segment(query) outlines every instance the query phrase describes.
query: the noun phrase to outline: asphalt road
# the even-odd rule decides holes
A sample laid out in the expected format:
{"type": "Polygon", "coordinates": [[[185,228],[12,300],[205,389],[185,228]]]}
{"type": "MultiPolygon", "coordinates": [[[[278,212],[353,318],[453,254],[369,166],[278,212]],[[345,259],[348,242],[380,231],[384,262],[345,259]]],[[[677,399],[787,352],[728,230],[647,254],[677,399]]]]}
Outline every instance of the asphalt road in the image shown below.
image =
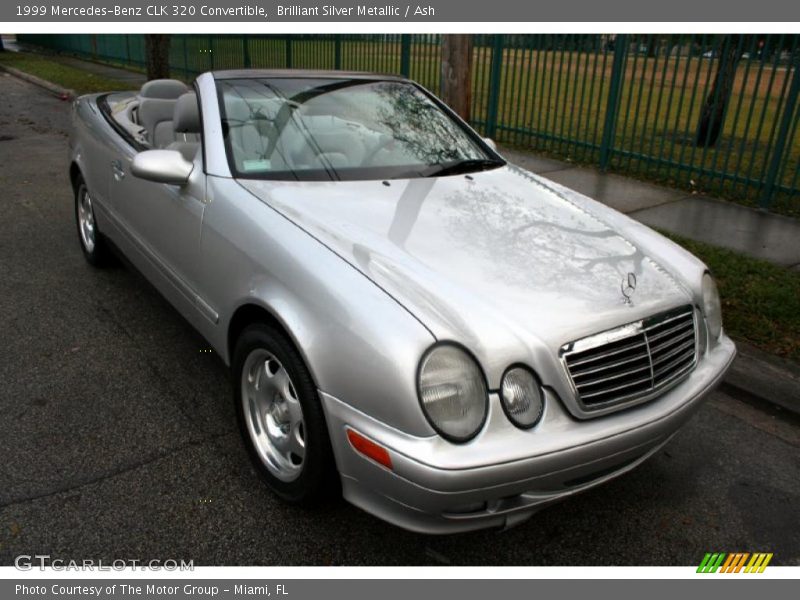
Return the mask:
{"type": "Polygon", "coordinates": [[[773,551],[773,564],[800,564],[800,425],[718,392],[669,445],[639,469],[609,484],[549,508],[512,530],[435,538],[408,533],[381,522],[342,501],[314,512],[284,506],[262,487],[248,463],[235,426],[227,369],[198,336],[139,275],[123,267],[97,271],[86,265],[79,249],[66,170],[69,105],[9,76],[0,76],[0,413],[0,564],[11,564],[18,554],[45,554],[64,559],[193,559],[197,565],[353,565],[488,564],[539,565],[697,565],[706,551],[773,551]]]}

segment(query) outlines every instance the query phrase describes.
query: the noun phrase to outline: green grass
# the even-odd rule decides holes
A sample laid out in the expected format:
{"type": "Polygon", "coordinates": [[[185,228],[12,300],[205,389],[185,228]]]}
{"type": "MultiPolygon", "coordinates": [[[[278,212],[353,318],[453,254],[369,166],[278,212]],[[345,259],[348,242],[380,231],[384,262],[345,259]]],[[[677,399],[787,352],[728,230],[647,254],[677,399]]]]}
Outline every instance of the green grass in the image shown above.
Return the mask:
{"type": "MultiPolygon", "coordinates": [[[[629,54],[620,90],[619,108],[614,137],[614,152],[608,169],[694,192],[706,193],[752,206],[758,203],[761,191],[757,182],[763,178],[768,167],[782,110],[781,98],[787,82],[787,69],[743,61],[738,69],[722,135],[715,147],[699,148],[692,144],[700,112],[716,68],[707,60],[694,57],[646,57],[629,54]]],[[[612,56],[592,53],[531,49],[505,50],[498,102],[498,141],[551,154],[578,163],[597,164],[609,96],[612,56]]],[[[800,127],[795,125],[790,133],[778,179],[780,184],[797,189],[800,160],[800,127]]],[[[476,51],[475,119],[483,119],[489,103],[489,53],[476,51]]],[[[800,216],[800,196],[795,192],[778,191],[771,210],[792,216],[800,216]]]]}
{"type": "Polygon", "coordinates": [[[105,91],[132,89],[130,82],[98,76],[45,57],[33,54],[9,52],[1,52],[0,57],[0,65],[8,66],[38,77],[68,89],[74,90],[78,95],[105,91]]]}
{"type": "Polygon", "coordinates": [[[800,362],[800,273],[729,250],[662,232],[703,260],[711,270],[718,284],[723,306],[723,321],[726,332],[732,337],[744,340],[767,352],[800,362]]]}
{"type": "MultiPolygon", "coordinates": [[[[618,115],[608,170],[692,192],[708,194],[750,206],[758,205],[774,147],[791,70],[754,58],[739,62],[722,135],[715,148],[697,148],[693,143],[699,115],[718,64],[698,55],[697,47],[689,57],[685,46],[681,55],[651,57],[629,51],[622,75],[618,115]]],[[[497,85],[497,129],[493,136],[498,142],[582,164],[598,164],[612,76],[613,52],[594,46],[578,50],[575,36],[529,36],[529,47],[504,49],[497,85]],[[553,49],[556,38],[566,42],[568,49],[553,49]]],[[[331,69],[399,73],[402,46],[398,37],[381,41],[351,37],[286,38],[281,36],[175,35],[171,43],[172,75],[187,80],[206,70],[244,67],[247,55],[249,67],[331,69]]],[[[105,62],[139,67],[143,64],[144,46],[141,35],[65,35],[49,37],[52,46],[105,62]]],[[[770,211],[800,218],[800,118],[793,119],[777,179],[781,189],[775,191],[770,211]]],[[[410,48],[410,77],[438,93],[441,72],[438,36],[414,35],[410,48]]],[[[473,52],[472,123],[483,132],[490,102],[492,48],[478,45],[473,52]]],[[[716,36],[695,36],[694,42],[716,43],[716,36]]]]}

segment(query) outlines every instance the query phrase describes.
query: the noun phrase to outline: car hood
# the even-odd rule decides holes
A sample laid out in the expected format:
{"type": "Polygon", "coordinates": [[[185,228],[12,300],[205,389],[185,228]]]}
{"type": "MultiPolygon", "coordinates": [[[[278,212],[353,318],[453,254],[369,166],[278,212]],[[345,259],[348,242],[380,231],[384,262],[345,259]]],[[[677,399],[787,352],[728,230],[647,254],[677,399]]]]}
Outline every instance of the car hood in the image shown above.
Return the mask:
{"type": "Polygon", "coordinates": [[[557,185],[513,166],[469,175],[385,181],[325,182],[288,182],[241,180],[240,184],[334,251],[396,299],[439,339],[456,340],[472,350],[485,366],[491,387],[496,386],[503,369],[516,360],[546,360],[530,354],[546,347],[550,360],[566,342],[682,304],[691,304],[691,293],[651,255],[584,206],[560,192],[557,185]],[[636,286],[628,303],[621,290],[630,273],[635,274],[636,286]]]}

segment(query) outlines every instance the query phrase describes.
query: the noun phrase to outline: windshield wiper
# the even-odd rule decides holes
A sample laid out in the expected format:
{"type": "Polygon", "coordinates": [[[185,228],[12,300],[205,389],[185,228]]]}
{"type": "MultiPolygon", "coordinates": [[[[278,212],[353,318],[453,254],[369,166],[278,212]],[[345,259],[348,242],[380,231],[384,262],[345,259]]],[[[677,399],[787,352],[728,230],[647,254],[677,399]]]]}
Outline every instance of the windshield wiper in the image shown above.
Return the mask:
{"type": "Polygon", "coordinates": [[[493,169],[505,165],[505,161],[488,158],[480,158],[478,159],[464,159],[454,163],[431,165],[436,168],[424,176],[428,177],[451,175],[468,173],[493,169]]]}

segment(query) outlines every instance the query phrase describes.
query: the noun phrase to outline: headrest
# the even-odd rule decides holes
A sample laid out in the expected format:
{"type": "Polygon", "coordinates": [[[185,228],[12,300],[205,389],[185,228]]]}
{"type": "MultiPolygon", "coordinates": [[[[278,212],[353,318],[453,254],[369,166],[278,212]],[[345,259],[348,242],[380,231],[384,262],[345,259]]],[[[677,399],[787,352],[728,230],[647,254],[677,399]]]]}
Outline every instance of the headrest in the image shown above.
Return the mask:
{"type": "Polygon", "coordinates": [[[232,120],[243,122],[250,120],[252,112],[250,103],[243,99],[234,97],[225,99],[225,111],[226,117],[232,120]]]}
{"type": "Polygon", "coordinates": [[[227,117],[233,120],[246,121],[252,120],[260,114],[265,117],[270,118],[274,118],[276,114],[284,103],[282,100],[270,98],[245,98],[233,97],[225,99],[225,112],[227,117]]]}
{"type": "Polygon", "coordinates": [[[157,79],[146,82],[142,87],[140,91],[139,96],[143,98],[174,99],[187,92],[189,88],[183,82],[172,79],[157,79]]]}
{"type": "Polygon", "coordinates": [[[173,117],[173,126],[175,131],[181,133],[201,133],[201,121],[197,98],[195,92],[189,92],[180,96],[175,103],[173,117]]]}

